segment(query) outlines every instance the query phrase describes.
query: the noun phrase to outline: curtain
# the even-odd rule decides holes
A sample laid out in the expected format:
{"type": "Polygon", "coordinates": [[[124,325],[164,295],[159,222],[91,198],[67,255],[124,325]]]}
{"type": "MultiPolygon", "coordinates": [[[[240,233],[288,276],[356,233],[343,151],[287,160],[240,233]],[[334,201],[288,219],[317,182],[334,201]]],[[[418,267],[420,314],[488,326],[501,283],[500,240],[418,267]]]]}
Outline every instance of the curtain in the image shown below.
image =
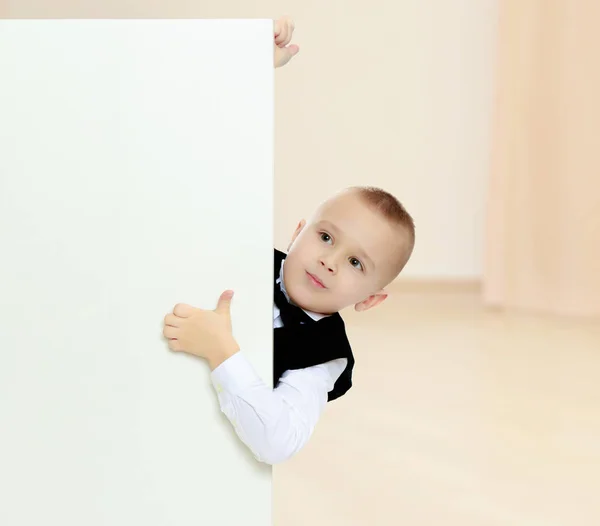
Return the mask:
{"type": "Polygon", "coordinates": [[[600,30],[600,0],[500,0],[500,7],[492,161],[488,199],[483,284],[484,299],[487,305],[575,316],[600,316],[600,30]]]}

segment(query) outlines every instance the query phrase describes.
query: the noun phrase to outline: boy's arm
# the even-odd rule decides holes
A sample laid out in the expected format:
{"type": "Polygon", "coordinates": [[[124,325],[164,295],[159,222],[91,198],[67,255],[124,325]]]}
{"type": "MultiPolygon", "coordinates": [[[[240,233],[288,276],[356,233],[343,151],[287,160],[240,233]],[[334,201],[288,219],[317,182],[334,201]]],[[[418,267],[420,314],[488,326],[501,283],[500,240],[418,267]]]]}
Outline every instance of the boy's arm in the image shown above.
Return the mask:
{"type": "Polygon", "coordinates": [[[258,461],[274,464],[287,460],[303,448],[310,438],[327,402],[327,395],[346,366],[347,360],[341,359],[300,370],[286,371],[282,376],[277,387],[273,390],[264,383],[242,353],[236,353],[211,372],[211,380],[217,392],[221,410],[231,422],[238,436],[251,451],[258,461]]]}

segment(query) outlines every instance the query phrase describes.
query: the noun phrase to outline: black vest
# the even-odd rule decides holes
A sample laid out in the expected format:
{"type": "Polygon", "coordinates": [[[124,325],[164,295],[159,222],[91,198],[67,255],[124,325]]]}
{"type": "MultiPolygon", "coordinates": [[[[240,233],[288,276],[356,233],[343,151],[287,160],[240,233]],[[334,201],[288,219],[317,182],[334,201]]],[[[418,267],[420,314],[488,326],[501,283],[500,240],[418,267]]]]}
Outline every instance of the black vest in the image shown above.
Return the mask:
{"type": "Polygon", "coordinates": [[[276,387],[281,375],[287,370],[301,369],[320,364],[339,358],[346,358],[348,362],[345,369],[335,384],[333,390],[328,393],[328,401],[332,401],[346,393],[352,387],[352,372],[355,361],[345,330],[345,324],[339,313],[327,316],[318,321],[314,320],[300,308],[288,303],[276,281],[279,277],[281,265],[287,254],[274,249],[274,301],[280,310],[284,327],[274,328],[274,337],[273,386],[276,387]]]}

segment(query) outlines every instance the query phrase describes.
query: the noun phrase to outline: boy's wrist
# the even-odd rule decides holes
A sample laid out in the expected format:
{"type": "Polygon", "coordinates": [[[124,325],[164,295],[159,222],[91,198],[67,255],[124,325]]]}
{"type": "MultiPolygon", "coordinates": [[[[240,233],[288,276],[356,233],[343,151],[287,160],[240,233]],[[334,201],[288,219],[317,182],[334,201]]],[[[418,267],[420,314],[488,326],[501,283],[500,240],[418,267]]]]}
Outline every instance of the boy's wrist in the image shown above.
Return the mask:
{"type": "Polygon", "coordinates": [[[231,337],[221,343],[215,350],[208,358],[208,363],[211,370],[212,371],[233,355],[240,351],[239,346],[233,337],[231,337]]]}

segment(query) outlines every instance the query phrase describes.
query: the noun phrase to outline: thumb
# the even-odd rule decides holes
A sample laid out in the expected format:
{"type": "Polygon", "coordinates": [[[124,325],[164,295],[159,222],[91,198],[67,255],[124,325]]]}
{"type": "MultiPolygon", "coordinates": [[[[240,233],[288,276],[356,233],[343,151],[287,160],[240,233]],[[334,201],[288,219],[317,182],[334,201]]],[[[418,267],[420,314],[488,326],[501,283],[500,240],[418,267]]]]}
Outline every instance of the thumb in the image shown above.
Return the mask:
{"type": "Polygon", "coordinates": [[[282,51],[281,56],[282,65],[287,64],[299,51],[299,46],[297,45],[290,45],[284,48],[278,48],[282,51]]]}
{"type": "Polygon", "coordinates": [[[229,315],[230,311],[231,303],[234,293],[232,290],[228,290],[224,292],[220,296],[215,312],[220,314],[224,314],[229,315]]]}
{"type": "Polygon", "coordinates": [[[275,46],[275,51],[274,64],[276,68],[286,65],[299,51],[299,46],[295,45],[291,45],[287,47],[281,47],[275,46]]]}

